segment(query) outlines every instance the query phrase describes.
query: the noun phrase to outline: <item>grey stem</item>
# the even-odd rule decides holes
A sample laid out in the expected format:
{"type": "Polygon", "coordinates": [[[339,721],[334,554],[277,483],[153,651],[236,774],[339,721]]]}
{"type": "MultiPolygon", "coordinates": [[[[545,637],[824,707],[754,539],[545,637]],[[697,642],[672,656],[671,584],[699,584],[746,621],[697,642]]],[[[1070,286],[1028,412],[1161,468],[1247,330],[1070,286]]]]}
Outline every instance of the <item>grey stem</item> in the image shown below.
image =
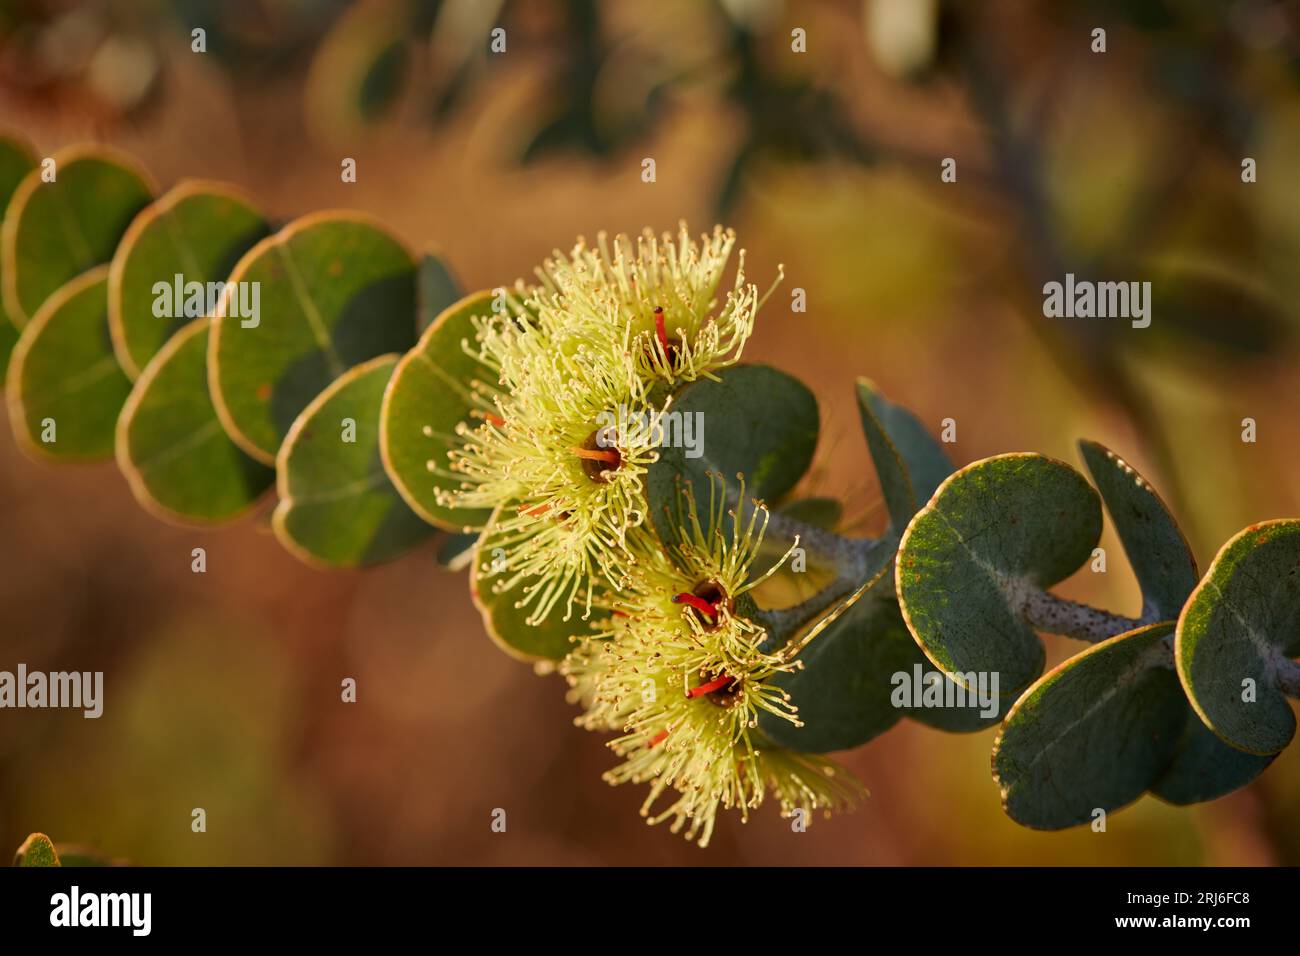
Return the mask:
{"type": "MultiPolygon", "coordinates": [[[[775,512],[769,512],[767,534],[792,542],[797,538],[800,547],[834,567],[836,577],[823,588],[802,602],[787,608],[761,609],[757,615],[769,632],[768,641],[778,646],[806,625],[819,618],[864,584],[870,567],[872,554],[877,547],[890,546],[886,541],[871,538],[851,539],[775,512]]],[[[764,647],[769,652],[775,647],[764,647]]]]}
{"type": "Polygon", "coordinates": [[[1096,643],[1142,626],[1141,621],[1094,608],[1088,605],[1062,598],[1036,587],[1026,586],[1019,590],[1019,610],[1025,621],[1038,630],[1096,643]]]}
{"type": "Polygon", "coordinates": [[[837,570],[837,579],[855,579],[861,577],[861,572],[865,569],[868,557],[880,540],[871,538],[851,539],[772,511],[769,515],[767,533],[789,541],[799,538],[799,545],[814,555],[832,564],[837,570]]]}

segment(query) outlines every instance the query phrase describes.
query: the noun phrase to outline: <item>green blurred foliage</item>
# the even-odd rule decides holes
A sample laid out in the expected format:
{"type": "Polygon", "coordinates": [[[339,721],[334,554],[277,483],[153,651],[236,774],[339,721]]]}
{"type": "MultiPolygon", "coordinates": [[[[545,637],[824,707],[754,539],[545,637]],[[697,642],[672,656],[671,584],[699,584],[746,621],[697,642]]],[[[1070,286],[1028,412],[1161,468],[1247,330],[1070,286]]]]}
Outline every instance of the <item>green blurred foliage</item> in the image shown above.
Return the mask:
{"type": "Polygon", "coordinates": [[[106,854],[127,856],[138,865],[217,865],[318,864],[331,859],[325,807],[292,767],[302,691],[283,649],[266,635],[253,639],[257,627],[244,620],[179,621],[153,635],[129,668],[114,669],[105,684],[109,702],[99,720],[60,722],[47,738],[28,738],[23,745],[43,754],[46,782],[23,787],[15,796],[14,818],[37,820],[54,833],[89,841],[106,854]],[[206,833],[193,833],[191,813],[198,806],[206,811],[206,833]]]}

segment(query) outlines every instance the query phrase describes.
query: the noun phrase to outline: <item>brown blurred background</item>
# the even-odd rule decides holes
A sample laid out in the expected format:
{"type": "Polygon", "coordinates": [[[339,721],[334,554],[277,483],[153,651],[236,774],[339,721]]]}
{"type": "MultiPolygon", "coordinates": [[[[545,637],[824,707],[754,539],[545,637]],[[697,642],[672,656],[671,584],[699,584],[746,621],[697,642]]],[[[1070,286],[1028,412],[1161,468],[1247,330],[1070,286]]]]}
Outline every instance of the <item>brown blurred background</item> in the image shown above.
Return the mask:
{"type": "MultiPolygon", "coordinates": [[[[956,462],[1030,449],[1077,462],[1076,439],[1094,437],[1135,461],[1175,506],[1203,568],[1226,538],[1251,521],[1300,514],[1295,334],[1300,287],[1300,31],[1292,2],[930,2],[926,0],[505,2],[275,0],[30,3],[0,2],[0,125],[29,137],[43,155],[72,141],[103,140],[137,155],[164,188],[187,176],[230,180],[282,220],[332,206],[370,211],[414,244],[439,247],[468,289],[508,283],[580,234],[727,223],[739,230],[750,274],[764,288],[783,262],[787,278],[764,309],[748,358],[777,364],[809,382],[823,404],[822,446],[807,491],[845,497],[861,534],[884,523],[852,396],[853,377],[865,374],[931,425],[957,420],[956,462]],[[1041,284],[1068,271],[1156,283],[1153,326],[1043,319],[1041,284]],[[488,53],[491,27],[506,28],[506,53],[488,53]],[[957,158],[958,182],[940,183],[941,158],[957,158]],[[357,159],[358,182],[340,183],[341,158],[357,159]],[[1241,158],[1256,158],[1259,182],[1241,183],[1241,158]],[[1239,440],[1245,416],[1258,421],[1258,443],[1239,440]],[[791,313],[792,289],[807,290],[808,313],[791,313]],[[1091,52],[1093,28],[1107,29],[1107,53],[1091,52]],[[657,182],[641,182],[642,158],[656,159],[657,182]],[[207,53],[191,52],[193,28],[206,29],[207,53]],[[806,30],[807,53],[791,51],[793,29],[806,30]]],[[[99,721],[61,710],[0,714],[0,849],[37,830],[143,864],[732,864],[1300,864],[1300,747],[1292,747],[1251,787],[1214,803],[1181,810],[1148,798],[1110,817],[1108,832],[1033,833],[1003,816],[988,765],[994,733],[950,736],[908,722],[844,758],[873,794],[858,811],[794,834],[769,804],[744,825],[730,812],[706,852],[637,817],[643,791],[600,782],[614,759],[598,736],[574,729],[562,682],[503,656],[484,635],[462,577],[438,568],[432,546],[363,573],[323,573],[298,564],[269,534],[264,514],[216,532],[166,526],[138,509],[115,465],[57,468],[28,462],[5,436],[0,439],[0,668],[105,670],[106,711],[99,721]],[[190,573],[190,548],[207,548],[208,574],[190,573]],[[358,703],[340,702],[340,680],[357,678],[358,703]],[[207,809],[207,833],[190,832],[191,808],[207,809]],[[506,834],[489,830],[496,807],[508,811],[506,834]]],[[[1074,578],[1065,593],[1135,615],[1140,598],[1109,527],[1110,572],[1074,578]]],[[[1053,664],[1082,646],[1049,639],[1053,664]]]]}

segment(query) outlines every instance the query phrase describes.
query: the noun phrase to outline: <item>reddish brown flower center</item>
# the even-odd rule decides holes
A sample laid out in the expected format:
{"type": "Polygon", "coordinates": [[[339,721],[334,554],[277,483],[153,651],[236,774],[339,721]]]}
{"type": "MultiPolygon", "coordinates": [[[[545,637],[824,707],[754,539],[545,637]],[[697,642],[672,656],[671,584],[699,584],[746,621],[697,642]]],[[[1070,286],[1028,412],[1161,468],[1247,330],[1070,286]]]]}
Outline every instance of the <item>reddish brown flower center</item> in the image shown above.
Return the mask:
{"type": "Polygon", "coordinates": [[[717,582],[709,580],[700,583],[690,592],[682,592],[672,596],[673,603],[687,605],[687,613],[694,613],[698,621],[707,629],[717,627],[720,607],[725,605],[730,609],[731,605],[724,590],[717,582]]]}
{"type": "Polygon", "coordinates": [[[621,454],[616,446],[616,429],[612,426],[606,426],[592,432],[581,446],[570,449],[580,459],[584,472],[591,480],[602,483],[610,481],[614,473],[621,467],[622,461],[621,454]]]}
{"type": "Polygon", "coordinates": [[[721,707],[731,707],[739,700],[743,682],[725,673],[714,676],[687,692],[687,697],[691,699],[705,698],[711,703],[721,707]]]}
{"type": "Polygon", "coordinates": [[[698,698],[725,689],[733,682],[733,678],[725,674],[719,676],[688,691],[687,696],[691,698],[698,698]]]}
{"type": "Polygon", "coordinates": [[[710,622],[716,621],[717,613],[717,605],[689,592],[675,594],[672,599],[673,603],[686,604],[708,618],[710,622]]]}

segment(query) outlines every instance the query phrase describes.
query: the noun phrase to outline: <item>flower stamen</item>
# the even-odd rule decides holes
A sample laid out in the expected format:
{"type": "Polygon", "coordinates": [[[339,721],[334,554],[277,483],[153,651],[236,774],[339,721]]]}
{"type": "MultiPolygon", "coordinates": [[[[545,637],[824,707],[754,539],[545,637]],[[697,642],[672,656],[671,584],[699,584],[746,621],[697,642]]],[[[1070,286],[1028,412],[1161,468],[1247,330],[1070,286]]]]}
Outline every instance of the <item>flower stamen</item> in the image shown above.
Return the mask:
{"type": "Polygon", "coordinates": [[[675,337],[668,337],[663,307],[656,307],[653,314],[656,338],[662,350],[665,361],[670,370],[675,364],[680,340],[675,337]]]}
{"type": "Polygon", "coordinates": [[[570,449],[580,460],[587,477],[596,482],[602,483],[610,481],[612,476],[622,465],[622,455],[615,443],[616,432],[611,425],[594,431],[581,445],[570,449]]]}
{"type": "Polygon", "coordinates": [[[658,339],[666,355],[670,347],[666,331],[664,312],[663,307],[656,307],[654,311],[654,320],[658,339]]]}
{"type": "Polygon", "coordinates": [[[588,460],[607,462],[616,465],[620,462],[621,457],[617,450],[613,449],[604,450],[590,449],[579,447],[575,447],[571,450],[579,457],[588,460]]]}
{"type": "Polygon", "coordinates": [[[711,619],[716,620],[718,612],[716,604],[689,592],[682,592],[672,596],[672,602],[676,604],[686,604],[698,612],[707,616],[711,619]]]}
{"type": "Polygon", "coordinates": [[[698,686],[687,692],[687,698],[698,698],[727,688],[732,684],[734,679],[725,673],[712,680],[698,686]]]}

